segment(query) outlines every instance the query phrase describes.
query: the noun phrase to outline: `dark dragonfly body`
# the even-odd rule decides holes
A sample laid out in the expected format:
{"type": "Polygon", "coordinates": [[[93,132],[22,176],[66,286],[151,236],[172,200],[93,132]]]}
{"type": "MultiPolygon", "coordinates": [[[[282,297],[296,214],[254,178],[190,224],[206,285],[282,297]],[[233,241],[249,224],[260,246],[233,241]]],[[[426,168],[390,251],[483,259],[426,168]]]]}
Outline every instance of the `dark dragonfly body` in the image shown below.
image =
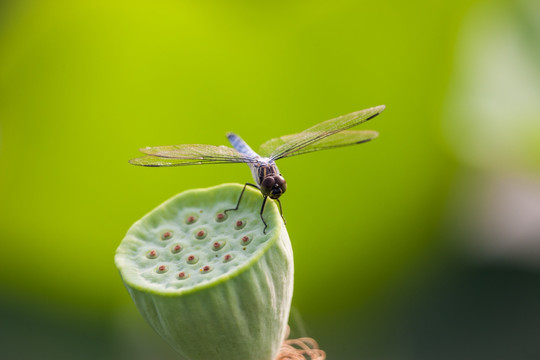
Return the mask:
{"type": "Polygon", "coordinates": [[[248,144],[236,134],[228,132],[227,137],[232,146],[237,150],[245,155],[253,157],[254,162],[248,163],[251,169],[253,178],[264,196],[267,196],[273,199],[277,199],[286,191],[286,184],[285,180],[280,173],[274,160],[270,158],[263,158],[250,148],[248,144]]]}
{"type": "Polygon", "coordinates": [[[139,149],[147,155],[130,160],[130,164],[154,167],[234,163],[246,163],[250,167],[255,184],[246,183],[240,195],[235,208],[226,211],[233,211],[238,209],[246,186],[252,186],[260,190],[263,197],[263,201],[260,213],[261,219],[265,225],[264,233],[267,227],[263,214],[266,202],[268,198],[278,201],[282,217],[282,207],[279,198],[286,191],[287,185],[276,164],[275,160],[305,153],[367,142],[377,137],[378,132],[367,130],[360,131],[346,130],[379,115],[386,108],[382,105],[348,114],[317,124],[297,134],[281,136],[270,140],[261,145],[259,153],[255,152],[247,143],[236,134],[228,133],[227,138],[233,147],[192,144],[151,147],[139,149]]]}
{"type": "Polygon", "coordinates": [[[266,202],[268,197],[278,202],[282,219],[286,222],[283,216],[282,207],[279,198],[286,190],[286,182],[279,171],[274,160],[262,157],[254,151],[251,148],[244,140],[234,133],[228,133],[227,137],[232,146],[241,153],[252,158],[254,160],[248,163],[252,172],[253,178],[257,184],[246,183],[240,195],[235,208],[226,210],[225,212],[238,209],[241,200],[246,186],[252,186],[259,189],[263,196],[263,202],[261,208],[260,215],[261,219],[265,225],[263,232],[266,232],[267,225],[264,219],[263,214],[266,202]]]}

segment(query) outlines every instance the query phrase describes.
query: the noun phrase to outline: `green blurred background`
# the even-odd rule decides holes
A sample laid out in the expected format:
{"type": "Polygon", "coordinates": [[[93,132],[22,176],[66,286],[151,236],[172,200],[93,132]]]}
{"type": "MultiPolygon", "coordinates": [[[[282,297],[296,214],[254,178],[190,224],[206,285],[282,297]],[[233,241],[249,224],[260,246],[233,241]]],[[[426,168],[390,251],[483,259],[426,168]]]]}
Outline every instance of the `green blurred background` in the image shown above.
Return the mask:
{"type": "Polygon", "coordinates": [[[163,201],[185,189],[251,180],[246,165],[175,168],[140,168],[127,164],[139,147],[185,143],[226,144],[225,132],[234,130],[255,147],[270,138],[300,131],[322,120],[384,103],[387,111],[361,127],[380,131],[381,137],[368,144],[281,160],[278,165],[288,181],[288,192],[282,199],[295,254],[296,268],[292,324],[294,336],[314,336],[331,359],[418,359],[540,359],[540,14],[539,1],[401,1],[305,0],[275,1],[219,0],[2,1],[0,10],[0,346],[3,359],[176,359],[174,352],[141,320],[113,264],[115,249],[132,223],[163,201]]]}

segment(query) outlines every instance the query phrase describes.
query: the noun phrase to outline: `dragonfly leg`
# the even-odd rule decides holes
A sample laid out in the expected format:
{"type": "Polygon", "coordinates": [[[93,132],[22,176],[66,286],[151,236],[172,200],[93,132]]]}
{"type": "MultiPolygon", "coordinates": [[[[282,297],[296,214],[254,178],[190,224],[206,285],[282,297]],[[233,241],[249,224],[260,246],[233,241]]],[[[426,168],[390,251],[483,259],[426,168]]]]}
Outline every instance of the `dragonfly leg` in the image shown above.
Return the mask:
{"type": "Polygon", "coordinates": [[[279,199],[275,199],[278,203],[279,204],[280,214],[283,220],[285,225],[287,224],[286,220],[283,215],[282,207],[281,203],[279,199]]]}
{"type": "Polygon", "coordinates": [[[234,211],[238,210],[239,206],[240,203],[245,190],[248,185],[256,188],[259,189],[256,185],[249,183],[245,183],[245,184],[241,192],[239,197],[235,208],[228,209],[224,211],[225,215],[228,211],[234,211]]]}
{"type": "Polygon", "coordinates": [[[267,200],[267,196],[264,196],[261,208],[260,215],[261,219],[265,226],[263,230],[263,234],[266,234],[266,229],[268,226],[264,219],[263,214],[265,206],[267,200]]]}

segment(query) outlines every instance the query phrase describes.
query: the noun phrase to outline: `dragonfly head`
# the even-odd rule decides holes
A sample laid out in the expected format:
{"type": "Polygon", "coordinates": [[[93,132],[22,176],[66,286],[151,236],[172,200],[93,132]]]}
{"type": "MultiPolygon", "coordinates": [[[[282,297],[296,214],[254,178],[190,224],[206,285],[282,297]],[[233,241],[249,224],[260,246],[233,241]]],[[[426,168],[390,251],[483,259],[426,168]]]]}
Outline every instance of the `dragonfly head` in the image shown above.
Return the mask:
{"type": "Polygon", "coordinates": [[[284,178],[280,175],[267,175],[260,184],[260,188],[263,195],[271,198],[272,199],[278,199],[286,190],[286,182],[284,178]]]}

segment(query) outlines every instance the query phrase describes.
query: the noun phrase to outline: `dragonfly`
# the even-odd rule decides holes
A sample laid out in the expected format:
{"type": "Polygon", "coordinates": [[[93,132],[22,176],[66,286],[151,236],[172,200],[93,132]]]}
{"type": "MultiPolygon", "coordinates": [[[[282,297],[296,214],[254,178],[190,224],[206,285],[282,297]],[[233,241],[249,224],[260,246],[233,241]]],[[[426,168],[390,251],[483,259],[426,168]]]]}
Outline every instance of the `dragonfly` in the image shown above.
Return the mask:
{"type": "Polygon", "coordinates": [[[268,198],[274,200],[279,204],[280,214],[285,223],[280,197],[286,192],[287,184],[277,167],[275,161],[280,159],[312,152],[364,143],[374,139],[378,136],[378,132],[371,130],[347,130],[369,120],[380,114],[385,108],[384,104],[344,115],[322,122],[296,134],[287,135],[271,139],[261,145],[258,152],[254,151],[241,137],[233,133],[227,133],[227,137],[232,147],[201,144],[188,144],[148,147],[139,149],[145,156],[132,159],[128,162],[134,165],[150,167],[163,167],[216,164],[244,163],[249,166],[255,183],[245,183],[235,207],[224,211],[237,211],[247,185],[259,189],[263,197],[260,213],[260,217],[264,225],[263,234],[268,226],[263,216],[264,209],[268,198]]]}

